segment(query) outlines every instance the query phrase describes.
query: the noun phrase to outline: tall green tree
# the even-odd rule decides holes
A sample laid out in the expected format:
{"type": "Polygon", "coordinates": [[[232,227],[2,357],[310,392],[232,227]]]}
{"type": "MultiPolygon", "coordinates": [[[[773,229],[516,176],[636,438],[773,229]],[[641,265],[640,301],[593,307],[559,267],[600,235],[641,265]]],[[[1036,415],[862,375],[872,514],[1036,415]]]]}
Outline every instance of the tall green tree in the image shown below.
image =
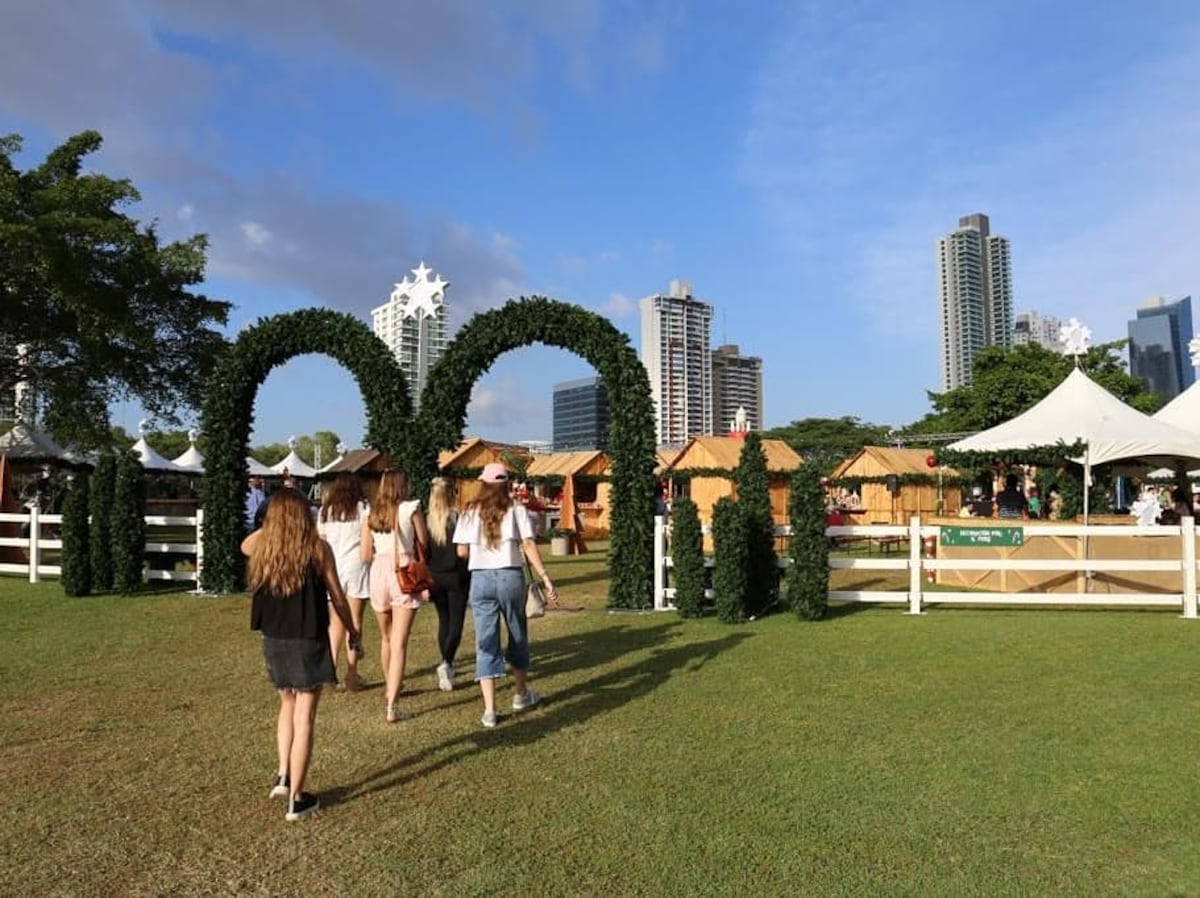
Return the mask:
{"type": "Polygon", "coordinates": [[[815,467],[821,475],[828,475],[843,460],[853,455],[866,445],[885,445],[892,427],[863,422],[851,415],[838,418],[805,418],[763,432],[762,437],[782,440],[803,457],[805,464],[815,467]]]}
{"type": "Polygon", "coordinates": [[[110,527],[115,588],[122,594],[130,594],[141,588],[145,551],[145,492],[144,473],[141,463],[133,453],[125,452],[117,457],[114,493],[110,527]]]}
{"type": "Polygon", "coordinates": [[[111,533],[111,519],[115,491],[116,459],[112,452],[102,451],[90,479],[90,548],[92,583],[96,591],[112,590],[114,583],[114,574],[111,533]]]}
{"type": "Polygon", "coordinates": [[[714,559],[712,579],[716,612],[719,619],[727,624],[746,620],[747,582],[746,523],[743,511],[739,503],[725,495],[716,501],[713,509],[712,528],[714,559]]]}
{"type": "Polygon", "coordinates": [[[696,504],[690,498],[680,497],[674,500],[672,510],[672,529],[670,547],[673,577],[675,588],[674,604],[681,617],[694,618],[702,616],[705,603],[705,592],[706,570],[704,561],[702,529],[696,504]]]}
{"type": "Polygon", "coordinates": [[[225,325],[231,304],[208,298],[189,289],[203,280],[207,239],[199,235],[177,242],[162,244],[153,224],[142,224],[124,211],[141,197],[131,182],[84,169],[85,159],[101,147],[101,135],[85,130],[52,151],[42,163],[23,172],[14,161],[23,146],[18,135],[0,136],[0,394],[10,394],[16,383],[27,381],[38,396],[45,424],[60,440],[86,447],[109,444],[108,407],[115,400],[132,396],[155,418],[177,424],[178,409],[198,407],[206,375],[226,342],[214,326],[225,325]]]}
{"type": "Polygon", "coordinates": [[[743,512],[746,541],[747,576],[746,613],[751,617],[760,615],[774,604],[778,596],[779,581],[773,519],[771,510],[767,461],[760,434],[751,431],[746,436],[734,475],[738,500],[743,512]]]}
{"type": "Polygon", "coordinates": [[[93,587],[90,554],[89,519],[89,490],[86,476],[73,474],[68,485],[62,515],[62,538],[61,583],[66,596],[79,597],[90,595],[93,587]]]}
{"type": "Polygon", "coordinates": [[[791,562],[786,573],[784,590],[787,604],[799,616],[807,620],[817,620],[825,615],[828,603],[829,565],[829,544],[825,534],[826,524],[824,491],[818,473],[805,464],[793,474],[789,496],[789,519],[791,530],[789,553],[791,562]]]}
{"type": "MultiPolygon", "coordinates": [[[[1068,376],[1075,364],[1074,359],[1032,343],[1009,349],[989,346],[975,358],[972,383],[943,393],[928,393],[934,410],[906,430],[910,433],[952,433],[984,430],[1015,417],[1033,406],[1051,392],[1068,376]]],[[[1103,388],[1143,412],[1152,413],[1162,405],[1161,396],[1147,391],[1144,381],[1127,372],[1120,352],[1128,341],[1116,341],[1091,347],[1079,360],[1080,368],[1103,388]]]]}

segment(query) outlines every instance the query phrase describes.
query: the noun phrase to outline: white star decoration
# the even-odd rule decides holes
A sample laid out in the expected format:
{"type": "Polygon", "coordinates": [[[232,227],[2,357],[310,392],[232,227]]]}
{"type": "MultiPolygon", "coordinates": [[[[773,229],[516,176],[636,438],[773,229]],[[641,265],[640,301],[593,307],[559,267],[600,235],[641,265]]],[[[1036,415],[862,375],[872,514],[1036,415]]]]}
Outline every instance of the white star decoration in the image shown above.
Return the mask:
{"type": "Polygon", "coordinates": [[[428,280],[432,271],[423,261],[411,272],[417,279],[411,280],[407,277],[401,282],[396,284],[390,299],[403,302],[402,314],[406,317],[419,317],[418,313],[423,312],[427,318],[436,315],[438,306],[444,303],[444,293],[449,284],[439,275],[432,281],[428,280]]]}
{"type": "Polygon", "coordinates": [[[1189,342],[1188,347],[1193,367],[1200,367],[1200,335],[1197,335],[1189,342]]]}
{"type": "Polygon", "coordinates": [[[1090,329],[1082,324],[1078,319],[1072,317],[1059,330],[1059,341],[1063,346],[1064,354],[1075,356],[1077,362],[1079,356],[1085,354],[1090,344],[1092,335],[1090,329]]]}

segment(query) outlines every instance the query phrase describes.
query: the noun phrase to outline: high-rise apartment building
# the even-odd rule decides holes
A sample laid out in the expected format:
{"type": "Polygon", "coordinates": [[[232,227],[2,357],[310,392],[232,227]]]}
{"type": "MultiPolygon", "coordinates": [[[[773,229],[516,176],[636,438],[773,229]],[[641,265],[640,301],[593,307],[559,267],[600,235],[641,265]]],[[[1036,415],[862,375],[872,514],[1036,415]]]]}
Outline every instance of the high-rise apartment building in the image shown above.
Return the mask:
{"type": "Polygon", "coordinates": [[[737,345],[727,344],[719,347],[712,352],[713,422],[716,433],[727,433],[740,408],[744,409],[748,430],[761,431],[763,426],[762,358],[742,356],[737,345]]]}
{"type": "Polygon", "coordinates": [[[557,384],[553,387],[553,451],[608,450],[609,416],[607,392],[599,376],[569,381],[557,384]]]}
{"type": "Polygon", "coordinates": [[[1057,317],[1040,315],[1035,311],[1027,311],[1015,314],[1013,328],[1013,345],[1018,346],[1034,343],[1061,354],[1062,346],[1059,338],[1061,323],[1057,317]]]}
{"type": "Polygon", "coordinates": [[[1168,402],[1195,382],[1195,370],[1191,364],[1188,345],[1194,334],[1192,319],[1191,296],[1172,302],[1156,297],[1145,302],[1137,309],[1135,319],[1128,322],[1130,372],[1144,381],[1150,391],[1157,393],[1168,402]]]}
{"type": "Polygon", "coordinates": [[[1007,238],[991,234],[988,216],[973,213],[960,219],[958,228],[938,241],[938,281],[941,324],[941,384],[943,392],[970,383],[975,356],[985,347],[995,345],[1009,347],[1013,345],[1013,309],[1010,247],[1007,238]]]}
{"type": "Polygon", "coordinates": [[[641,359],[647,369],[656,416],[658,445],[681,446],[693,436],[713,434],[711,335],[712,305],[693,298],[689,283],[674,279],[668,293],[645,297],[639,302],[641,317],[641,359]]]}
{"type": "Polygon", "coordinates": [[[437,276],[431,280],[432,271],[423,262],[411,273],[416,277],[396,284],[387,303],[371,310],[373,331],[392,351],[405,375],[414,406],[418,406],[430,370],[444,352],[447,342],[447,307],[444,293],[450,283],[437,276]]]}

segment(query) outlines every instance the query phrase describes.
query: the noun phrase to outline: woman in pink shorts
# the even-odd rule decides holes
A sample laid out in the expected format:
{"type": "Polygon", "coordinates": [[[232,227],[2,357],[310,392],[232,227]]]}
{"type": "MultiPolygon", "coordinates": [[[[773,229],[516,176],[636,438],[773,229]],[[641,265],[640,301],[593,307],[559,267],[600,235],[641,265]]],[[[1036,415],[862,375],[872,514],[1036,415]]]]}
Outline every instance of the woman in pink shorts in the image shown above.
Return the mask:
{"type": "Polygon", "coordinates": [[[371,563],[369,590],[371,607],[377,618],[381,635],[381,662],[386,674],[386,722],[393,723],[404,717],[397,704],[402,687],[408,642],[417,608],[430,597],[427,590],[418,597],[402,593],[396,580],[395,567],[409,562],[415,536],[428,546],[428,533],[418,500],[409,500],[407,475],[399,469],[389,469],[382,476],[378,492],[361,526],[361,551],[363,560],[371,563]]]}

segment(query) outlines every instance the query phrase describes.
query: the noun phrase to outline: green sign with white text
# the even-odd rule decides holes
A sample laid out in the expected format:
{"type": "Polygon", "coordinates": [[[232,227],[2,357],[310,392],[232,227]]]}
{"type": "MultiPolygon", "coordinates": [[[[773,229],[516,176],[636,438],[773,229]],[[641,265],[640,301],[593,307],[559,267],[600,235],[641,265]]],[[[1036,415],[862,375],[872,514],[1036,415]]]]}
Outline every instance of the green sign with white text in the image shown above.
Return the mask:
{"type": "Polygon", "coordinates": [[[1005,526],[988,527],[972,526],[942,526],[940,538],[941,543],[946,546],[1009,547],[1023,546],[1023,527],[1005,526]]]}

